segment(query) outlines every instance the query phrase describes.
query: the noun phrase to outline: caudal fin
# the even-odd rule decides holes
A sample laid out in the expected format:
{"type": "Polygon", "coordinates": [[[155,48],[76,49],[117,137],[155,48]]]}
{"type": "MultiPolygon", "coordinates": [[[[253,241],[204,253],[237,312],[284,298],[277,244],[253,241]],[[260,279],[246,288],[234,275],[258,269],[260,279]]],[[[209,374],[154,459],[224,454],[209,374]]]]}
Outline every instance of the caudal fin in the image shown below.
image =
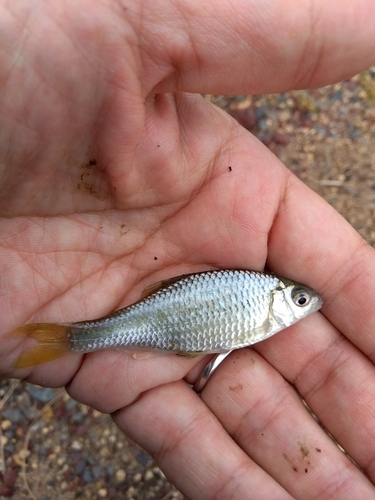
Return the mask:
{"type": "Polygon", "coordinates": [[[30,338],[35,340],[39,343],[31,347],[21,354],[14,366],[16,368],[24,368],[29,367],[50,361],[64,356],[70,353],[69,344],[69,334],[72,328],[67,325],[63,325],[44,323],[38,323],[34,324],[30,324],[17,328],[10,332],[7,336],[14,337],[30,338]]]}

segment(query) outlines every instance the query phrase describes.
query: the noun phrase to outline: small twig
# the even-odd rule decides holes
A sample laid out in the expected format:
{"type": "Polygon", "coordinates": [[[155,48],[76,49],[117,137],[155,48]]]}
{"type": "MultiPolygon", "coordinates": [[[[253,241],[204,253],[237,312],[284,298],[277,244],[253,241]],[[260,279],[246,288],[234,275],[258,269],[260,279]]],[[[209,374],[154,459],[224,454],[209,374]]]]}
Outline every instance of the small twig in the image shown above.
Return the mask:
{"type": "Polygon", "coordinates": [[[343,188],[350,194],[354,196],[358,194],[358,191],[353,187],[345,181],[339,180],[326,180],[324,179],[319,181],[320,186],[333,187],[339,187],[343,188]]]}
{"type": "Polygon", "coordinates": [[[61,399],[62,399],[66,391],[62,391],[46,404],[43,407],[38,413],[28,428],[25,436],[21,458],[22,459],[21,474],[24,484],[26,490],[30,497],[34,500],[38,500],[33,493],[30,488],[27,478],[26,470],[27,466],[26,460],[28,453],[28,447],[32,432],[40,421],[45,411],[52,406],[61,399]]]}
{"type": "Polygon", "coordinates": [[[345,185],[345,181],[339,180],[326,180],[324,179],[319,182],[322,186],[337,187],[342,187],[345,185]]]}

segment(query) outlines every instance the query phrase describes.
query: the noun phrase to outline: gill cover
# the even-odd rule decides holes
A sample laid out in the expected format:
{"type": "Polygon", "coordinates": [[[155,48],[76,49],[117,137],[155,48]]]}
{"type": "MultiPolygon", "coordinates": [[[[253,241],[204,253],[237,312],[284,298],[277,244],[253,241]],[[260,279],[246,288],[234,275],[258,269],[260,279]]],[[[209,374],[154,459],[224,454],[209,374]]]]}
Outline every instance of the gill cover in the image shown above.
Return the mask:
{"type": "Polygon", "coordinates": [[[293,283],[287,280],[280,280],[280,283],[272,293],[272,299],[271,304],[273,320],[283,327],[287,327],[305,317],[311,313],[319,309],[322,305],[322,301],[320,297],[314,290],[307,286],[297,283],[293,283]]]}

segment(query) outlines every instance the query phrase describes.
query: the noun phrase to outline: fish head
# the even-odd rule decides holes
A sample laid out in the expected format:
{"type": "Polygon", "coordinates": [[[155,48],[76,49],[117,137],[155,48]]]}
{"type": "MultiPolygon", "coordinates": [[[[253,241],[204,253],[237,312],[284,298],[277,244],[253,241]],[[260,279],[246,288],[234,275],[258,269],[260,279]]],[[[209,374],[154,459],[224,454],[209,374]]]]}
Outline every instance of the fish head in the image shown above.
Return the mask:
{"type": "Polygon", "coordinates": [[[282,328],[289,326],[318,310],[322,307],[323,301],[321,296],[313,289],[303,284],[280,278],[279,284],[272,292],[272,298],[270,306],[270,312],[273,320],[277,322],[282,328]]]}

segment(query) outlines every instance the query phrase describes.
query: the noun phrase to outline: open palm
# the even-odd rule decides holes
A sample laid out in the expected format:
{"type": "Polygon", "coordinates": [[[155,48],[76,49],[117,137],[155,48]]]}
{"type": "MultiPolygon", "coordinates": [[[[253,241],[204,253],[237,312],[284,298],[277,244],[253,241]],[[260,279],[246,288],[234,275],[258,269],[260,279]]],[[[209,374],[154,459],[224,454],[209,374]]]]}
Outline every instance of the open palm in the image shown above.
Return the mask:
{"type": "Polygon", "coordinates": [[[272,154],[227,115],[191,92],[236,93],[270,92],[298,86],[322,85],[348,76],[373,63],[375,26],[364,22],[375,18],[372,2],[359,1],[362,11],[350,25],[351,13],[323,12],[309,39],[305,27],[314,23],[301,6],[298,23],[284,17],[278,38],[271,29],[281,12],[252,12],[244,5],[227,20],[227,3],[158,5],[128,6],[108,1],[93,11],[85,2],[65,2],[63,7],[24,3],[3,9],[6,27],[2,72],[0,233],[1,271],[0,290],[1,334],[30,321],[70,322],[99,317],[137,300],[144,287],[163,278],[211,268],[239,268],[262,269],[266,265],[281,275],[307,283],[323,294],[325,305],[323,311],[258,346],[256,350],[242,349],[228,358],[198,399],[183,379],[194,380],[199,361],[159,355],[137,360],[125,352],[109,351],[71,357],[15,373],[11,367],[24,346],[18,340],[5,338],[0,349],[2,374],[27,377],[32,382],[53,386],[66,385],[73,397],[113,415],[119,426],[155,455],[174,483],[191,498],[248,498],[249,489],[257,488],[259,498],[373,498],[375,489],[367,478],[347,460],[306,412],[286,380],[294,384],[324,424],[375,482],[374,458],[375,370],[373,366],[375,314],[360,297],[374,293],[375,254],[343,219],[297,179],[272,154]],[[352,36],[328,29],[338,14],[351,26],[352,36]],[[18,30],[29,25],[24,46],[18,30]],[[315,41],[325,33],[324,50],[315,41]],[[222,34],[224,18],[228,37],[222,34]]]}

